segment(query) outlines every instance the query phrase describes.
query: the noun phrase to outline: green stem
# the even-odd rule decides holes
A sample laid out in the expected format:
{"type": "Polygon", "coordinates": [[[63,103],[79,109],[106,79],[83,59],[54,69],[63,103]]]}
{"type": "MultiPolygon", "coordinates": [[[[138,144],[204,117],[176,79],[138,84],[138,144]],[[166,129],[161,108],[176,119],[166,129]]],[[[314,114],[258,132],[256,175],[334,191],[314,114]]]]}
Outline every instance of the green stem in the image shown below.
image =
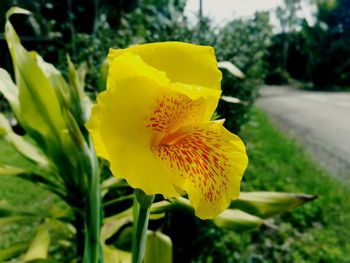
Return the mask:
{"type": "Polygon", "coordinates": [[[139,189],[135,189],[134,212],[134,226],[133,233],[132,256],[132,263],[142,263],[144,255],[146,241],[146,237],[149,218],[150,208],[152,204],[154,199],[154,195],[150,196],[146,195],[143,191],[139,189]]]}
{"type": "Polygon", "coordinates": [[[130,200],[133,199],[133,195],[131,194],[132,195],[123,196],[109,201],[104,203],[103,205],[104,207],[112,205],[116,205],[115,204],[126,200],[130,200]]]}
{"type": "Polygon", "coordinates": [[[101,203],[100,182],[100,173],[98,167],[98,162],[96,157],[93,154],[91,159],[92,168],[92,172],[90,176],[89,175],[88,200],[85,215],[85,247],[83,263],[102,263],[103,259],[102,250],[100,242],[100,234],[102,211],[101,203]]]}

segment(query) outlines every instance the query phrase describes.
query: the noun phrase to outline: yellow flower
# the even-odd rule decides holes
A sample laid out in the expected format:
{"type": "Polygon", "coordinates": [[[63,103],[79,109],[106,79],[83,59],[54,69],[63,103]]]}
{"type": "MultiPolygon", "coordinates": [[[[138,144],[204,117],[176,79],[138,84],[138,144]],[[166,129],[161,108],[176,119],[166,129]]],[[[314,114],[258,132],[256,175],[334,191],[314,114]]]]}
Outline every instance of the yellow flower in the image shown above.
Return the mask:
{"type": "Polygon", "coordinates": [[[87,126],[93,139],[97,154],[110,162],[112,174],[120,178],[125,178],[132,187],[141,189],[147,194],[162,194],[168,198],[177,196],[186,191],[198,217],[203,219],[212,218],[228,207],[231,201],[239,196],[240,182],[247,165],[247,158],[244,145],[236,135],[232,134],[223,127],[223,121],[209,121],[217,106],[221,92],[220,88],[221,74],[218,68],[213,48],[177,42],[165,42],[133,46],[126,49],[115,50],[111,49],[109,55],[109,71],[107,81],[107,90],[99,95],[92,111],[91,118],[87,126]]]}

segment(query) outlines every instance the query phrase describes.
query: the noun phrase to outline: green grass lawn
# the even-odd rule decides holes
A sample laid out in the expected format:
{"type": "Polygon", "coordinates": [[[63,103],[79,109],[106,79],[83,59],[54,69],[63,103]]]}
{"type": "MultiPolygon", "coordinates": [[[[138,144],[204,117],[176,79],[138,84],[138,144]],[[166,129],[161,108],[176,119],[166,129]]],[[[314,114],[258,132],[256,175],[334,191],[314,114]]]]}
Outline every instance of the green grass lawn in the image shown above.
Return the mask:
{"type": "MultiPolygon", "coordinates": [[[[221,253],[222,258],[227,258],[227,262],[332,262],[341,263],[350,261],[350,190],[340,182],[332,180],[326,172],[317,167],[297,144],[283,135],[273,127],[265,115],[258,110],[254,108],[251,120],[243,128],[241,136],[246,143],[250,162],[242,184],[242,191],[253,191],[257,190],[297,192],[319,195],[317,200],[274,219],[271,223],[275,225],[275,229],[267,228],[251,233],[237,234],[207,227],[202,228],[202,238],[192,242],[194,247],[198,246],[200,251],[195,257],[193,262],[210,262],[209,256],[215,261],[214,253],[221,253]]],[[[15,178],[0,177],[0,200],[6,200],[13,205],[26,207],[43,213],[56,203],[57,199],[48,193],[33,185],[15,178]]],[[[35,227],[39,222],[29,221],[22,224],[4,227],[0,225],[0,249],[28,240],[35,231],[35,227]]],[[[22,166],[31,165],[14,152],[8,145],[0,140],[0,164],[9,163],[16,163],[22,166]]]]}
{"type": "MultiPolygon", "coordinates": [[[[20,221],[17,223],[2,225],[0,219],[0,250],[16,246],[23,246],[24,250],[27,243],[33,239],[43,219],[49,210],[57,206],[61,207],[65,205],[60,201],[58,197],[27,181],[17,178],[4,176],[0,177],[0,203],[5,202],[13,206],[13,207],[37,213],[39,216],[20,221]]],[[[63,237],[67,237],[66,232],[59,230],[63,227],[58,223],[53,222],[51,225],[51,237],[53,241],[50,247],[49,253],[55,255],[54,259],[58,260],[61,258],[70,257],[72,249],[64,247],[58,241],[63,237]]],[[[8,144],[4,141],[0,139],[0,164],[6,164],[19,167],[31,167],[33,164],[22,157],[8,144]]]]}
{"type": "MultiPolygon", "coordinates": [[[[2,176],[4,177],[0,177],[0,202],[6,202],[16,207],[21,206],[29,208],[34,211],[38,209],[41,210],[45,208],[45,203],[48,199],[47,193],[27,182],[21,179],[2,176]]],[[[8,226],[0,226],[0,249],[8,247],[15,244],[20,244],[29,240],[31,236],[35,233],[35,227],[37,223],[30,220],[25,222],[21,225],[15,224],[8,226]]],[[[24,167],[32,165],[24,159],[13,150],[8,144],[1,140],[0,141],[0,164],[16,164],[19,166],[24,167]]]]}
{"type": "Polygon", "coordinates": [[[258,257],[265,259],[261,262],[350,262],[350,189],[340,181],[335,181],[325,171],[320,169],[305,153],[302,148],[292,140],[287,138],[280,132],[272,126],[265,114],[254,108],[251,120],[243,128],[241,135],[246,143],[250,162],[242,187],[242,191],[251,191],[258,190],[275,191],[298,192],[319,195],[318,199],[276,219],[276,224],[281,228],[277,230],[266,229],[259,233],[253,233],[254,245],[250,247],[252,253],[256,253],[258,257]]]}

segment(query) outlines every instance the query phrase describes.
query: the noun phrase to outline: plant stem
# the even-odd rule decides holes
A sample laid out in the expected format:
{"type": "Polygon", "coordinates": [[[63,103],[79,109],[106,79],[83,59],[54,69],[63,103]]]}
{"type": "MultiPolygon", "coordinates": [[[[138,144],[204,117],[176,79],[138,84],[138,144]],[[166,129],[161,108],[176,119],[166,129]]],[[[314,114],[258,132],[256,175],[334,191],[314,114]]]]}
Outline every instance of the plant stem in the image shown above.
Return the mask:
{"type": "Polygon", "coordinates": [[[135,189],[134,210],[134,226],[133,233],[132,256],[132,263],[142,263],[145,248],[148,223],[149,219],[150,209],[154,199],[154,195],[150,196],[146,195],[143,191],[139,189],[135,189]]]}
{"type": "Polygon", "coordinates": [[[85,227],[84,216],[80,210],[76,210],[75,213],[75,218],[74,225],[76,229],[76,243],[77,255],[81,256],[82,255],[84,254],[84,248],[85,232],[84,234],[85,227]]]}
{"type": "Polygon", "coordinates": [[[100,184],[100,174],[98,166],[98,162],[96,156],[92,155],[92,159],[91,162],[92,166],[91,168],[92,172],[89,177],[88,196],[88,200],[85,215],[85,250],[83,262],[86,263],[102,263],[103,259],[102,250],[100,242],[100,233],[102,213],[101,201],[100,184]]]}

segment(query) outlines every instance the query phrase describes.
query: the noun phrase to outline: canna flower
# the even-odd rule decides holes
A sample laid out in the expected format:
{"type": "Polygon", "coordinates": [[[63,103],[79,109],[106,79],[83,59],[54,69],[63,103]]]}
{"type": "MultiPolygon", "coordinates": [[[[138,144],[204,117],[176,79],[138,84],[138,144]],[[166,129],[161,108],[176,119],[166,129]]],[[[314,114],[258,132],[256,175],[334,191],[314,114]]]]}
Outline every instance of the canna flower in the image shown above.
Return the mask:
{"type": "Polygon", "coordinates": [[[140,188],[148,195],[161,194],[168,198],[179,196],[179,194],[187,193],[197,216],[203,219],[212,218],[227,208],[232,200],[239,196],[241,178],[247,165],[247,156],[242,141],[223,127],[223,120],[209,121],[217,106],[221,92],[220,87],[221,73],[218,69],[213,48],[177,42],[165,42],[139,45],[125,49],[111,50],[108,56],[109,66],[107,81],[107,90],[98,96],[97,103],[93,108],[87,127],[92,137],[97,154],[110,162],[111,170],[115,176],[126,179],[133,188],[140,188]]]}

